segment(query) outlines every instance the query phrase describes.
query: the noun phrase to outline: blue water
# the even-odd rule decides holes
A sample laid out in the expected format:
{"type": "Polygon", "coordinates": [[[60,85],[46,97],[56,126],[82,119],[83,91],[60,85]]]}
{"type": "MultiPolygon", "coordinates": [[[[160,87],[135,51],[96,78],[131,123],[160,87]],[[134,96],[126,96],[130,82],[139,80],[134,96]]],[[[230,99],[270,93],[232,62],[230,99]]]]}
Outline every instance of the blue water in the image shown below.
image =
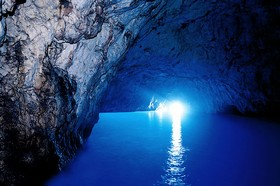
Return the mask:
{"type": "Polygon", "coordinates": [[[254,119],[225,115],[200,114],[186,115],[181,118],[168,116],[154,112],[136,112],[134,113],[101,113],[99,123],[94,127],[91,135],[87,143],[76,159],[64,170],[58,175],[49,180],[45,185],[50,186],[142,186],[165,185],[218,186],[280,186],[280,129],[279,125],[254,119]]]}

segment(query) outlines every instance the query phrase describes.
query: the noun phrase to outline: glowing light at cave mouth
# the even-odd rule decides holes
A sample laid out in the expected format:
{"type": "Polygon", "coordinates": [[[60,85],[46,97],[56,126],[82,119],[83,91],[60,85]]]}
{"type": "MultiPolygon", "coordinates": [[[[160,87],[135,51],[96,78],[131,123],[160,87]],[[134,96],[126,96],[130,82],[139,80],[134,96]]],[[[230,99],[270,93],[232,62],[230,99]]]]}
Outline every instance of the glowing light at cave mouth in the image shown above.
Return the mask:
{"type": "Polygon", "coordinates": [[[171,114],[172,118],[174,121],[175,123],[178,119],[178,122],[180,122],[181,118],[184,113],[185,110],[183,105],[182,103],[178,101],[176,101],[172,102],[169,106],[169,113],[171,114]]]}
{"type": "Polygon", "coordinates": [[[188,112],[189,110],[189,106],[183,104],[182,102],[178,101],[171,101],[173,102],[166,103],[164,102],[159,104],[159,105],[156,110],[157,113],[161,115],[165,114],[169,114],[172,118],[172,120],[178,120],[180,121],[182,116],[188,112]]]}

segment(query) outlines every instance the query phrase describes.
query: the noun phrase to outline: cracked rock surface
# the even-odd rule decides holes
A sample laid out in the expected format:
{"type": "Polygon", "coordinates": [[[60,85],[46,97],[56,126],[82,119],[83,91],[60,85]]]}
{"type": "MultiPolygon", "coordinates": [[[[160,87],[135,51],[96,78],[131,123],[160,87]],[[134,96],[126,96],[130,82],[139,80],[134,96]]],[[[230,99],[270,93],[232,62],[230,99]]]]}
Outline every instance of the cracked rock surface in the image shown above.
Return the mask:
{"type": "Polygon", "coordinates": [[[98,109],[99,101],[110,80],[115,74],[120,60],[134,40],[142,27],[149,24],[153,18],[157,17],[166,4],[165,0],[144,1],[124,0],[61,0],[57,1],[39,0],[2,0],[0,12],[1,16],[0,31],[0,160],[0,185],[18,185],[32,183],[40,183],[45,177],[66,165],[74,156],[79,146],[84,143],[90,133],[91,129],[98,118],[98,109]]]}
{"type": "Polygon", "coordinates": [[[151,33],[139,38],[138,42],[129,50],[117,76],[110,85],[105,97],[103,98],[102,111],[124,111],[147,110],[150,102],[156,103],[179,99],[189,104],[193,112],[237,112],[279,117],[280,111],[280,50],[280,5],[279,1],[242,0],[238,1],[209,1],[195,0],[193,1],[178,1],[177,9],[167,9],[165,13],[151,28],[151,33]]]}

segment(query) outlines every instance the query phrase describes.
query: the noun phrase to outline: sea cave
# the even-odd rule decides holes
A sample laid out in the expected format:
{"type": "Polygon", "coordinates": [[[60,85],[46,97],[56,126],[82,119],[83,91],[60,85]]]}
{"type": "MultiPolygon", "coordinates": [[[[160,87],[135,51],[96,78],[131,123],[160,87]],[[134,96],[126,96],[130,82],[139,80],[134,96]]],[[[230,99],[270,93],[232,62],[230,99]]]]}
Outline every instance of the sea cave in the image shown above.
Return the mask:
{"type": "Polygon", "coordinates": [[[66,0],[53,1],[40,0],[1,0],[0,11],[0,185],[45,185],[49,186],[70,185],[136,186],[163,185],[229,185],[263,185],[280,186],[280,158],[280,2],[276,0],[267,1],[261,0],[204,1],[200,0],[66,0]]]}

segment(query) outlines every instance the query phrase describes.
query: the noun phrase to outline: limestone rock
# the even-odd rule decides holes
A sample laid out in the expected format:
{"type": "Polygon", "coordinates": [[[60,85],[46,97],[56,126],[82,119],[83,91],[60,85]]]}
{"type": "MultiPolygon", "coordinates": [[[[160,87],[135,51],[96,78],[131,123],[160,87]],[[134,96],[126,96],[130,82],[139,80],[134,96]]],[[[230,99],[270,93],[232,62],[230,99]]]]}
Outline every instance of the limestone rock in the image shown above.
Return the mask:
{"type": "Polygon", "coordinates": [[[65,166],[74,156],[80,145],[84,143],[90,133],[91,129],[98,118],[98,109],[99,101],[111,78],[115,74],[119,62],[136,37],[141,27],[147,24],[152,17],[156,17],[165,5],[166,1],[146,1],[142,0],[138,1],[128,0],[116,1],[84,0],[61,0],[57,1],[37,0],[18,1],[12,0],[3,0],[1,5],[0,46],[0,146],[0,182],[5,185],[34,183],[39,184],[41,180],[49,174],[65,166]]]}

